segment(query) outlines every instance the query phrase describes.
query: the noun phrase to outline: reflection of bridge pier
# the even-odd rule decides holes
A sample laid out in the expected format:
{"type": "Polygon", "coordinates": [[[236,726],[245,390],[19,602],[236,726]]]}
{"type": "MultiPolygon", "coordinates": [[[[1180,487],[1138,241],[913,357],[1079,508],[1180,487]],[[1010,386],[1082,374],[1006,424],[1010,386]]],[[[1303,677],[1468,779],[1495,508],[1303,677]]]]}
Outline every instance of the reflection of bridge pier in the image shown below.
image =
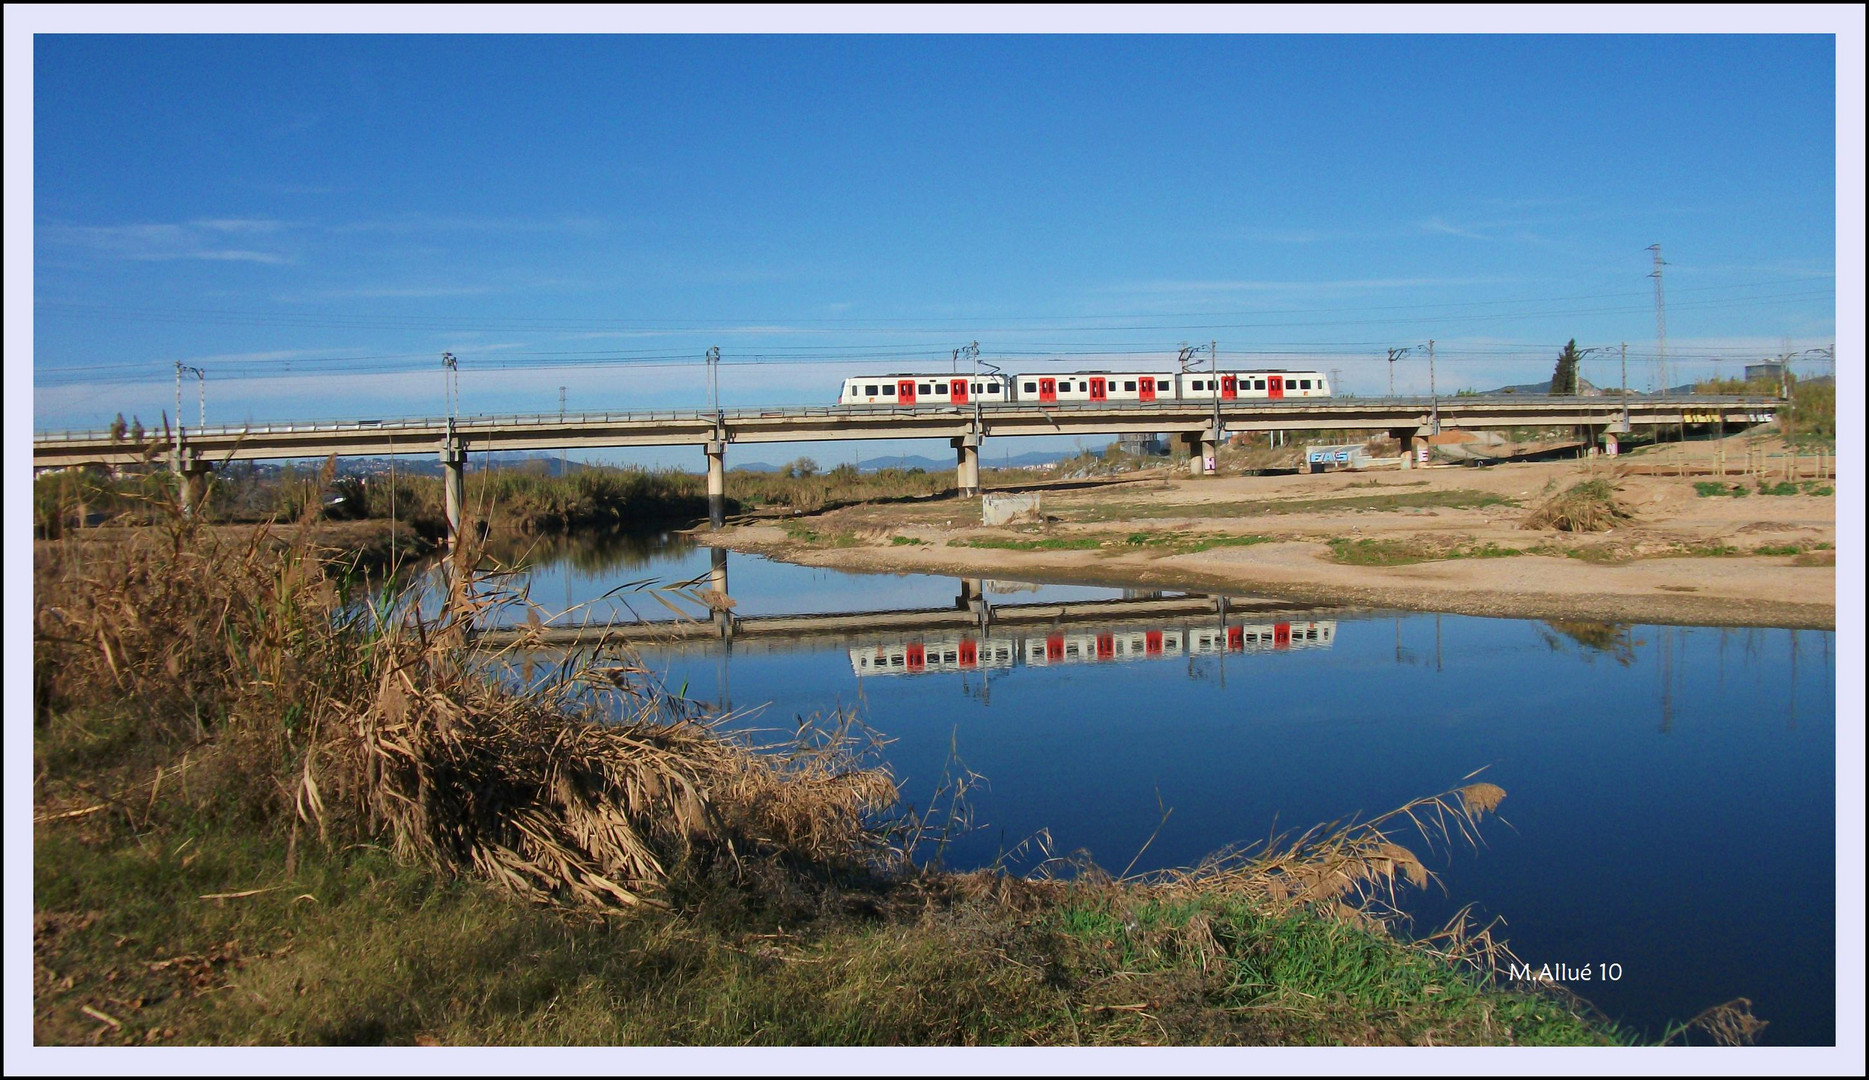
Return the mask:
{"type": "Polygon", "coordinates": [[[727,568],[728,550],[722,547],[710,548],[709,597],[714,626],[722,639],[730,643],[733,636],[736,621],[732,613],[729,593],[727,568]]]}

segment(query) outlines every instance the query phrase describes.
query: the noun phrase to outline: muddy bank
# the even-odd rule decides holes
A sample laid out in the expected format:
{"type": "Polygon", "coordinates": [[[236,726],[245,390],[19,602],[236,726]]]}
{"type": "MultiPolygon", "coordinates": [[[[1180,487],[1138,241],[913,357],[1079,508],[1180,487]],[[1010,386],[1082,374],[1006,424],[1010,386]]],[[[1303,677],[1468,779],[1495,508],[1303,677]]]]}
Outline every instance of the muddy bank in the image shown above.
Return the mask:
{"type": "Polygon", "coordinates": [[[1237,592],[1358,609],[1397,609],[1517,618],[1829,629],[1835,628],[1834,495],[1705,496],[1690,478],[1618,474],[1569,462],[1365,474],[1191,480],[1164,473],[1152,481],[1045,496],[1044,523],[1009,529],[980,528],[978,500],[948,500],[930,505],[854,507],[774,524],[750,524],[694,534],[697,541],[826,568],[1237,592]],[[1635,520],[1603,534],[1574,534],[1521,527],[1532,506],[1588,475],[1608,478],[1635,520]]]}

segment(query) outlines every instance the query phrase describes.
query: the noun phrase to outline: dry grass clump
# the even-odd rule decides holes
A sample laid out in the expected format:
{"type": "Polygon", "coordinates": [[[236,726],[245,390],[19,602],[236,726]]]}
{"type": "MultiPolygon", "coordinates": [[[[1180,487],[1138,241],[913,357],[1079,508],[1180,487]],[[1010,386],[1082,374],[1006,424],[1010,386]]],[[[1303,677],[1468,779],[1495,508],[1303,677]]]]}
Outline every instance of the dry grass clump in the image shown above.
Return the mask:
{"type": "MultiPolygon", "coordinates": [[[[1394,922],[1405,919],[1398,906],[1398,886],[1428,887],[1434,876],[1412,849],[1396,842],[1398,827],[1410,827],[1431,848],[1458,840],[1474,847],[1480,843],[1479,825],[1484,814],[1495,812],[1507,793],[1495,784],[1477,781],[1434,796],[1418,799],[1370,820],[1318,826],[1295,837],[1277,837],[1262,846],[1220,853],[1193,869],[1163,875],[1160,882],[1168,891],[1191,895],[1239,897],[1271,915],[1280,916],[1302,909],[1380,934],[1387,934],[1394,922]]],[[[1491,972],[1512,956],[1488,928],[1471,928],[1463,912],[1443,930],[1427,938],[1445,957],[1491,972]]]]}
{"type": "Polygon", "coordinates": [[[1565,532],[1603,532],[1636,519],[1633,514],[1616,499],[1616,489],[1610,480],[1593,479],[1579,482],[1539,504],[1523,521],[1522,527],[1529,529],[1553,529],[1565,532]]]}
{"type": "Polygon", "coordinates": [[[404,857],[485,878],[533,899],[601,909],[652,901],[678,869],[757,860],[864,866],[900,857],[871,817],[896,801],[889,775],[866,767],[857,742],[840,730],[781,754],[721,733],[627,662],[596,658],[546,688],[523,689],[465,644],[470,625],[507,599],[458,560],[444,616],[424,617],[413,603],[359,602],[302,538],[280,550],[259,530],[240,543],[177,522],[75,558],[60,545],[41,551],[35,590],[35,697],[40,712],[134,700],[151,743],[186,748],[200,766],[241,788],[247,814],[299,835],[308,828],[327,843],[382,842],[404,857]]]}

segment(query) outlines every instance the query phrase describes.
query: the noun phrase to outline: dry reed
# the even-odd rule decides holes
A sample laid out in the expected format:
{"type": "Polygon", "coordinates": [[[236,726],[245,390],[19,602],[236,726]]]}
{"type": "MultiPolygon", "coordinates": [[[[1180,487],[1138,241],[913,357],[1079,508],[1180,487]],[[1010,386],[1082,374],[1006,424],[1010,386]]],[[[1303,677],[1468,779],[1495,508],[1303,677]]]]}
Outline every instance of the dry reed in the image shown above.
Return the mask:
{"type": "Polygon", "coordinates": [[[1634,520],[1634,515],[1616,499],[1616,486],[1608,479],[1593,479],[1580,482],[1542,502],[1523,520],[1522,527],[1529,529],[1553,529],[1565,532],[1605,532],[1634,520]]]}
{"type": "Polygon", "coordinates": [[[309,513],[283,548],[262,528],[236,539],[176,520],[75,560],[61,544],[42,548],[35,598],[35,691],[41,711],[135,699],[157,741],[198,741],[223,758],[222,778],[246,778],[251,812],[332,843],[373,840],[447,871],[473,873],[532,899],[600,909],[654,902],[678,869],[765,858],[865,868],[902,857],[874,816],[896,802],[888,774],[868,766],[860,741],[838,727],[780,753],[707,724],[693,707],[642,678],[640,664],[592,653],[574,673],[543,690],[518,686],[466,643],[473,623],[513,597],[470,569],[476,556],[464,546],[456,558],[444,615],[425,617],[414,603],[358,602],[350,583],[304,541],[309,513]]]}

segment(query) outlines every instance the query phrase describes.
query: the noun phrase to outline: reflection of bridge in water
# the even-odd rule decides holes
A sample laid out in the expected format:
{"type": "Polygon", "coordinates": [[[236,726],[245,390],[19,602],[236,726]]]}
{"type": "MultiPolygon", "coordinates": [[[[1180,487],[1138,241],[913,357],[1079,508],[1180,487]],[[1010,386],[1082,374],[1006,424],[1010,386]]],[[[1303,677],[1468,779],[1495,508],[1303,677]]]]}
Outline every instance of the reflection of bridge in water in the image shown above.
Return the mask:
{"type": "Polygon", "coordinates": [[[1033,667],[1186,658],[1227,653],[1266,652],[1329,647],[1336,636],[1336,622],[1287,617],[1278,621],[1250,623],[1228,621],[1224,615],[1217,625],[1188,625],[1147,628],[1102,627],[1076,631],[1054,628],[982,637],[948,636],[852,647],[848,650],[854,674],[862,676],[1005,670],[1020,666],[1033,667]]]}
{"type": "MultiPolygon", "coordinates": [[[[860,675],[974,670],[1084,662],[1209,655],[1233,652],[1328,647],[1335,635],[1335,622],[1317,622],[1318,607],[1265,598],[1127,591],[1122,598],[1056,602],[991,603],[983,579],[959,579],[955,602],[949,607],[849,612],[737,615],[721,599],[727,597],[726,551],[716,548],[703,599],[714,600],[717,610],[692,618],[532,627],[505,626],[483,629],[475,636],[482,646],[582,647],[609,643],[678,648],[726,643],[737,651],[791,651],[834,644],[849,645],[853,668],[860,675]]],[[[993,581],[994,593],[1011,591],[993,581]]]]}

